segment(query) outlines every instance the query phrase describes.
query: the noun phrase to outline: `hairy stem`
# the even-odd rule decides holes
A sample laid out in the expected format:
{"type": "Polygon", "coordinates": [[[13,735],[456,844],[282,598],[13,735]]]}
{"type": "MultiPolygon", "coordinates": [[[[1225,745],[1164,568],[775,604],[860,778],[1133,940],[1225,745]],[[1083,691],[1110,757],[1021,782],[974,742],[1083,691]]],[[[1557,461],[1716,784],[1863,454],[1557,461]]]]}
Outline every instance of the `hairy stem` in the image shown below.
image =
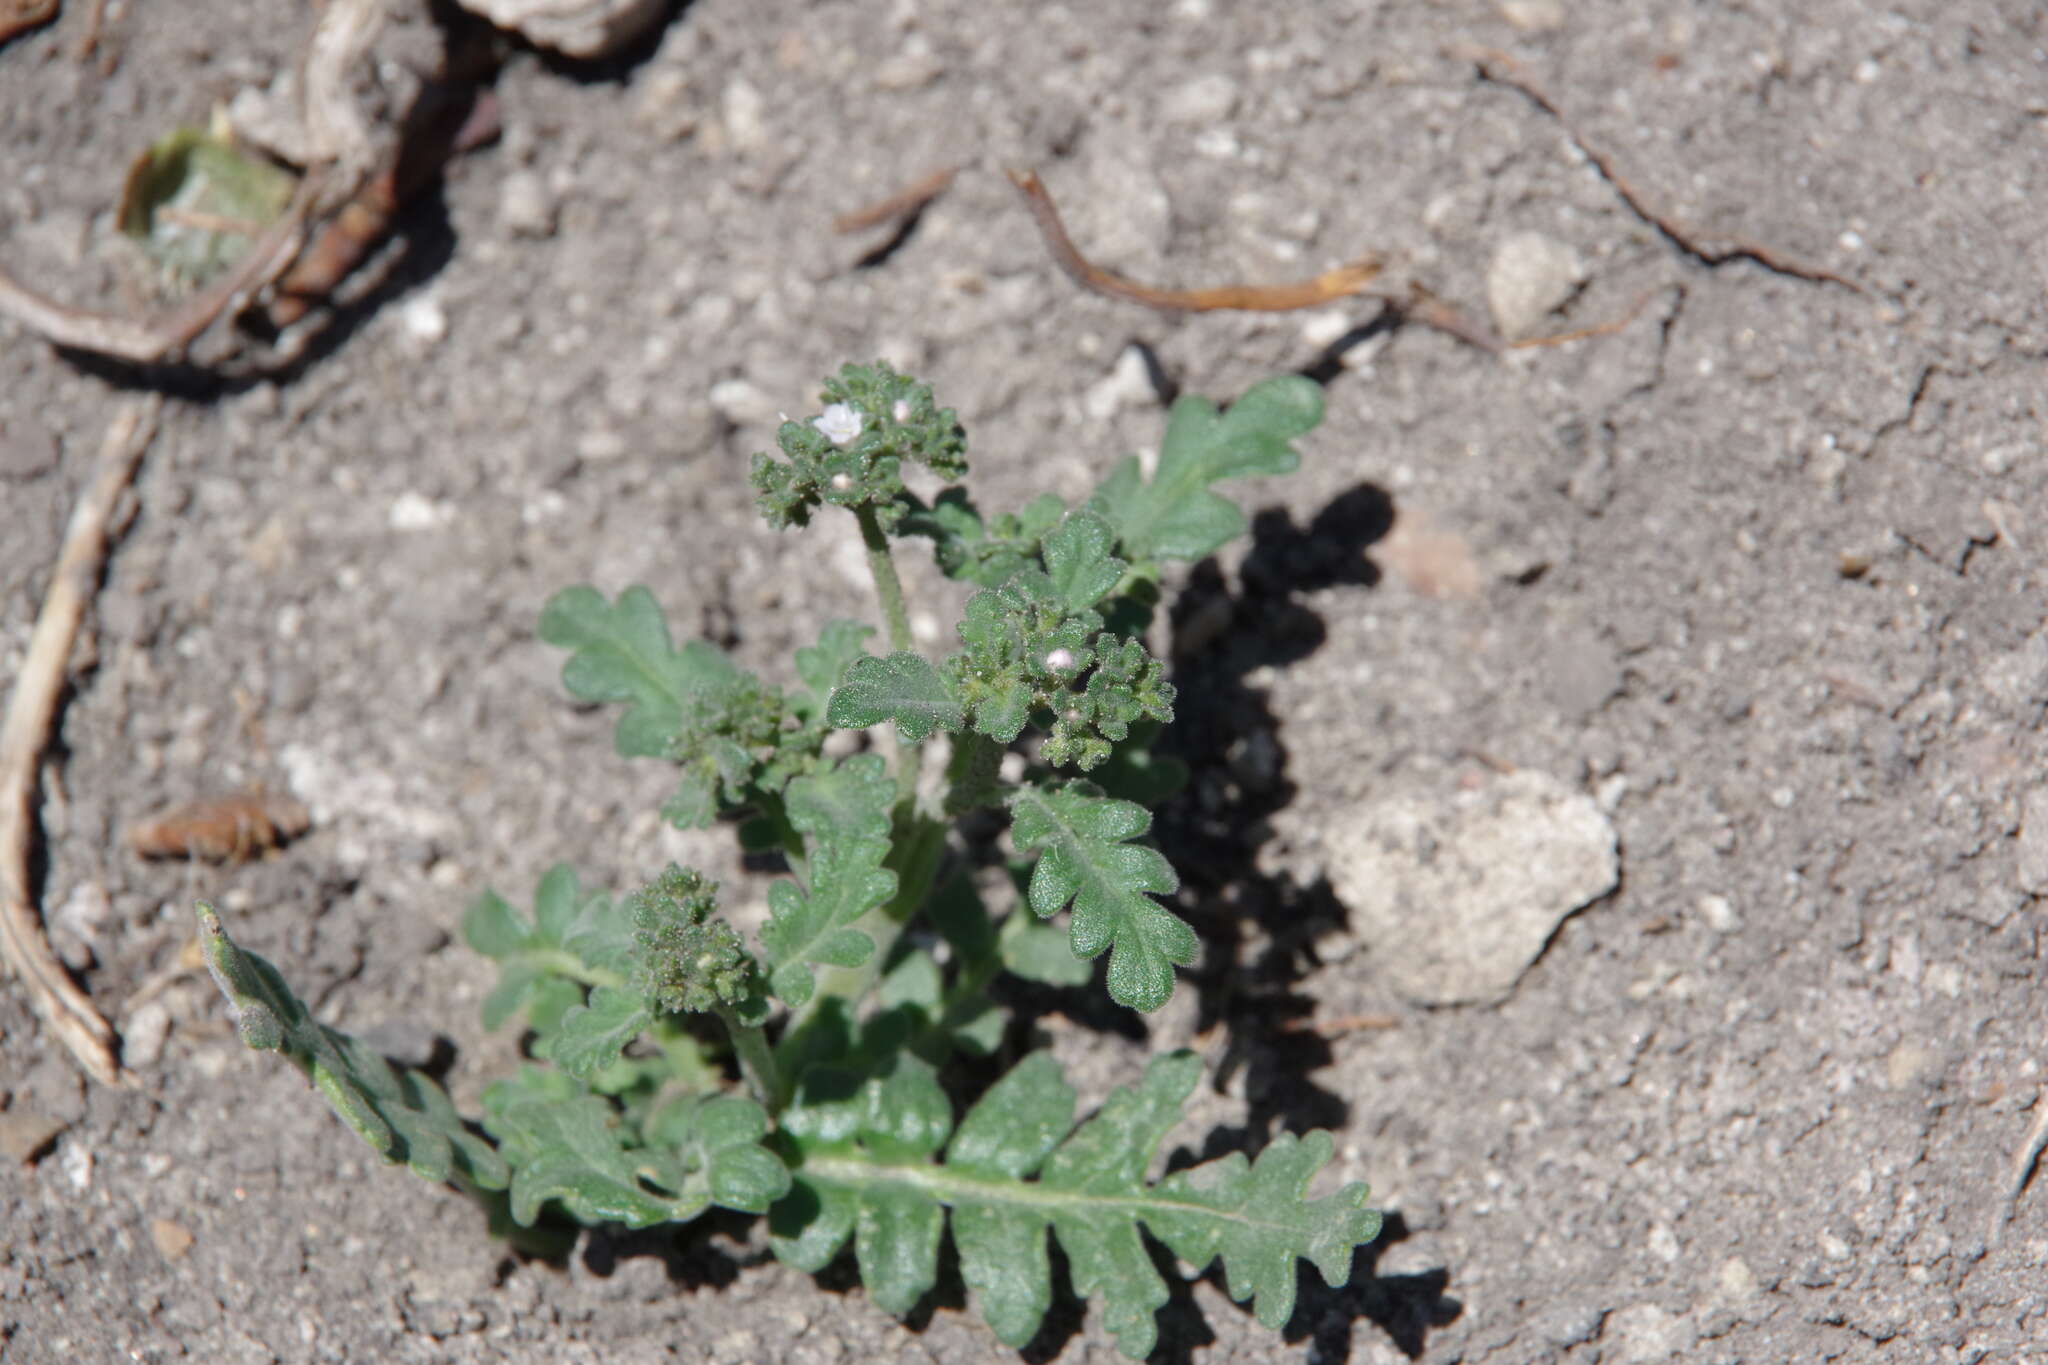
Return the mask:
{"type": "Polygon", "coordinates": [[[756,1099],[771,1115],[779,1114],[788,1102],[789,1095],[774,1054],[761,1027],[745,1023],[729,1007],[717,1006],[715,1012],[730,1036],[741,1071],[756,1099]]]}
{"type": "Polygon", "coordinates": [[[891,651],[912,651],[914,647],[902,586],[894,565],[888,540],[872,507],[864,506],[856,510],[868,565],[883,614],[891,651]]]}

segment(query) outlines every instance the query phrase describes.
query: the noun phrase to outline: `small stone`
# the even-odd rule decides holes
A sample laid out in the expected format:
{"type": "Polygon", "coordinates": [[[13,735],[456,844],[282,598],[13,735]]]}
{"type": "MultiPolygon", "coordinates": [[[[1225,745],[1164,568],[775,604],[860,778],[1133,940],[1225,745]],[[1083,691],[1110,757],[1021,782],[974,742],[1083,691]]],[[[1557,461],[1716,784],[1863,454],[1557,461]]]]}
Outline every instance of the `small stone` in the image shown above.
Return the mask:
{"type": "Polygon", "coordinates": [[[1727,897],[1716,894],[1707,894],[1701,896],[1694,905],[1704,923],[1715,933],[1726,935],[1737,933],[1744,927],[1741,917],[1727,897]]]}
{"type": "Polygon", "coordinates": [[[150,1224],[151,1240],[166,1261],[178,1261],[194,1246],[195,1237],[189,1230],[179,1223],[164,1218],[153,1218],[150,1224]]]}
{"type": "Polygon", "coordinates": [[[628,448],[627,440],[621,433],[609,428],[595,428],[582,432],[577,438],[576,451],[579,458],[588,461],[599,462],[617,459],[626,453],[628,448]]]}
{"type": "Polygon", "coordinates": [[[407,339],[416,351],[424,352],[446,338],[449,330],[448,317],[440,302],[430,294],[422,294],[408,301],[399,311],[399,323],[407,339]]]}
{"type": "Polygon", "coordinates": [[[613,54],[648,32],[668,11],[666,0],[457,0],[462,7],[485,18],[498,27],[515,32],[537,45],[552,49],[577,60],[594,60],[613,54]]]}
{"type": "Polygon", "coordinates": [[[389,515],[389,523],[393,529],[404,531],[432,530],[448,524],[453,518],[453,508],[445,503],[430,499],[415,491],[407,490],[394,499],[389,515]]]}
{"type": "Polygon", "coordinates": [[[734,427],[770,427],[779,425],[778,410],[773,400],[757,386],[747,380],[735,378],[721,381],[713,385],[708,393],[708,401],[715,412],[734,427]]]}
{"type": "Polygon", "coordinates": [[[1544,33],[1558,31],[1564,26],[1567,16],[1562,0],[1501,0],[1497,8],[1510,25],[1525,33],[1544,33]]]}
{"type": "Polygon", "coordinates": [[[1110,373],[1087,390],[1083,398],[1083,409],[1094,421],[1105,421],[1122,411],[1139,408],[1155,402],[1156,398],[1142,352],[1135,346],[1127,346],[1120,353],[1110,373]]]}
{"type": "Polygon", "coordinates": [[[1721,1296],[1730,1302],[1740,1303],[1751,1298],[1758,1292],[1759,1284],[1754,1272],[1740,1256],[1729,1256],[1721,1265],[1717,1273],[1717,1286],[1721,1296]]]}
{"type": "Polygon", "coordinates": [[[507,175],[500,187],[497,214],[501,226],[516,237],[547,238],[554,234],[556,223],[556,206],[541,176],[529,170],[516,170],[507,175]]]}
{"type": "Polygon", "coordinates": [[[1187,81],[1168,91],[1161,100],[1159,114],[1162,121],[1171,124],[1205,126],[1220,124],[1234,112],[1241,97],[1237,81],[1223,73],[1211,73],[1187,81]]]}
{"type": "Polygon", "coordinates": [[[1602,1326],[1600,1360],[1606,1365],[1648,1365],[1687,1358],[1697,1342],[1697,1330],[1689,1315],[1673,1315],[1655,1304],[1634,1305],[1609,1314],[1602,1326]]]}
{"type": "Polygon", "coordinates": [[[1453,794],[1393,795],[1372,805],[1326,838],[1327,873],[1339,898],[1351,910],[1355,935],[1372,946],[1374,959],[1404,997],[1430,1006],[1502,1000],[1542,951],[1565,916],[1612,890],[1619,880],[1619,861],[1615,829],[1592,800],[1541,771],[1523,770],[1453,794]]]}
{"type": "Polygon", "coordinates": [[[1566,244],[1535,231],[1511,235],[1497,247],[1487,277],[1487,298],[1501,336],[1512,341],[1532,335],[1544,318],[1573,297],[1586,279],[1586,269],[1575,251],[1566,244]]]}
{"type": "Polygon", "coordinates": [[[946,70],[945,63],[934,54],[929,39],[921,33],[913,33],[906,40],[902,50],[882,61],[875,69],[874,81],[877,88],[886,91],[902,91],[920,88],[938,79],[946,70]]]}
{"type": "Polygon", "coordinates": [[[2037,785],[2023,798],[2020,829],[2018,835],[2017,879],[2020,889],[2031,895],[2048,896],[2048,785],[2037,785]]]}
{"type": "Polygon", "coordinates": [[[735,152],[745,154],[756,152],[766,145],[765,102],[759,91],[742,77],[735,77],[725,87],[721,101],[722,120],[729,143],[735,152]]]}
{"type": "Polygon", "coordinates": [[[2001,476],[2011,471],[2025,456],[2025,447],[2017,444],[1994,446],[1984,451],[1980,457],[1980,466],[1988,475],[2001,476]]]}
{"type": "Polygon", "coordinates": [[[689,84],[686,72],[680,67],[664,66],[640,81],[632,109],[633,121],[658,139],[676,142],[694,132],[698,122],[698,113],[687,101],[689,84]]]}
{"type": "Polygon", "coordinates": [[[16,1107],[0,1112],[0,1155],[19,1163],[32,1163],[48,1152],[52,1143],[68,1126],[62,1121],[28,1109],[16,1107]]]}
{"type": "Polygon", "coordinates": [[[155,1066],[162,1056],[171,1028],[171,1014],[161,1000],[152,1000],[138,1007],[129,1015],[122,1028],[122,1061],[131,1068],[145,1070],[155,1066]]]}

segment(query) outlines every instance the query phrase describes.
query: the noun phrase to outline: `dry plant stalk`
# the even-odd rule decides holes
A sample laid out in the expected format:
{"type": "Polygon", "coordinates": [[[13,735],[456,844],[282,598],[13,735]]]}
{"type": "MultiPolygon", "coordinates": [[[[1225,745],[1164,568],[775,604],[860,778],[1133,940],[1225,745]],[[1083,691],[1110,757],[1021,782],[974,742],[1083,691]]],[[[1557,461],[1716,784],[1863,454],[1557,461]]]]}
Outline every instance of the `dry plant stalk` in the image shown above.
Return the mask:
{"type": "Polygon", "coordinates": [[[834,232],[842,235],[859,232],[888,223],[901,223],[920,213],[949,186],[958,171],[958,166],[946,166],[935,171],[892,195],[836,217],[832,224],[834,232]]]}
{"type": "Polygon", "coordinates": [[[306,832],[312,823],[306,806],[290,797],[253,790],[228,796],[196,800],[173,806],[131,826],[126,837],[130,849],[143,858],[183,858],[216,862],[241,862],[278,847],[306,832]]]}
{"type": "Polygon", "coordinates": [[[1134,282],[1092,264],[1074,246],[1047,190],[1034,172],[1011,170],[1007,175],[1023,196],[1035,222],[1061,267],[1082,286],[1098,293],[1169,311],[1289,311],[1314,307],[1365,292],[1382,269],[1378,260],[1368,257],[1304,281],[1278,285],[1233,285],[1191,290],[1160,289],[1134,282]]]}
{"type": "Polygon", "coordinates": [[[162,399],[153,395],[125,409],[111,425],[100,452],[99,471],[75,508],[0,731],[0,955],[24,985],[35,1011],[87,1072],[102,1083],[119,1084],[126,1079],[116,1058],[114,1031],[83,991],[72,981],[50,947],[28,880],[40,762],[55,720],[67,662],[105,558],[110,518],[155,430],[162,399]]]}
{"type": "Polygon", "coordinates": [[[1760,243],[1736,235],[1712,239],[1669,213],[1653,208],[1608,152],[1587,139],[1554,98],[1513,57],[1493,49],[1475,47],[1460,49],[1456,54],[1474,63],[1483,78],[1516,90],[1558,121],[1572,141],[1598,169],[1634,213],[1686,253],[1711,266],[1738,259],[1751,260],[1775,272],[1811,281],[1834,283],[1861,293],[1862,286],[1830,270],[1801,262],[1760,243]]]}

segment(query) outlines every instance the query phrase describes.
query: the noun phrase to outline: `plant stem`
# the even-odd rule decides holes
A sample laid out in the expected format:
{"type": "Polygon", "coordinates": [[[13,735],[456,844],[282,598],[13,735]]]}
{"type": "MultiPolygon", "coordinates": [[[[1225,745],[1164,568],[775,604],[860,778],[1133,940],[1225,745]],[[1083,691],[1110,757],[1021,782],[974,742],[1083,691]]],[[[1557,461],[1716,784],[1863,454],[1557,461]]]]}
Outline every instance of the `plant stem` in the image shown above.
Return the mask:
{"type": "Polygon", "coordinates": [[[891,651],[912,651],[914,647],[902,586],[894,565],[889,543],[872,506],[861,506],[856,512],[869,568],[883,613],[891,651]]]}
{"type": "Polygon", "coordinates": [[[756,1099],[772,1115],[779,1114],[789,1099],[773,1052],[761,1027],[746,1024],[728,1007],[718,1006],[715,1011],[731,1038],[741,1071],[756,1099]]]}

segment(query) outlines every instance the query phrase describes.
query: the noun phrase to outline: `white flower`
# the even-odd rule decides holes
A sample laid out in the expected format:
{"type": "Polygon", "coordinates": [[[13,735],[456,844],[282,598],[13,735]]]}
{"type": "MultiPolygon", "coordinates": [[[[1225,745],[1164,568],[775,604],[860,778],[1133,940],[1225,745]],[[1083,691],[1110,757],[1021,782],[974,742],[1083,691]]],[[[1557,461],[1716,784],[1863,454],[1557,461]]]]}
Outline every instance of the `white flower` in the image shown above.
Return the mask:
{"type": "Polygon", "coordinates": [[[911,405],[904,399],[897,399],[894,404],[892,410],[892,417],[897,424],[904,424],[910,420],[912,413],[911,405]]]}
{"type": "Polygon", "coordinates": [[[863,414],[856,406],[845,403],[836,403],[828,406],[821,415],[812,421],[812,425],[836,445],[841,446],[847,445],[859,436],[864,424],[863,414]]]}
{"type": "Polygon", "coordinates": [[[1057,674],[1067,673],[1075,666],[1076,658],[1072,651],[1064,647],[1056,647],[1045,656],[1045,666],[1048,671],[1057,674]]]}

